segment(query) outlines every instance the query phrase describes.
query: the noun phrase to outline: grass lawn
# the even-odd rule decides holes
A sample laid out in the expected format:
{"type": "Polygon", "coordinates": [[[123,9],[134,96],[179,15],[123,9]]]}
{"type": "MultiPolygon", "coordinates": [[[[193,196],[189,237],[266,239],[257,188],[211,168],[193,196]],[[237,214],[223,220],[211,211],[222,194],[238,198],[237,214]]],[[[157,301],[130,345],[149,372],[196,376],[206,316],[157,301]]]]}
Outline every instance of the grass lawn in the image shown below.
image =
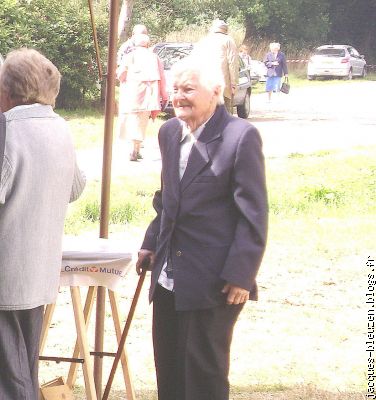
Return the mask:
{"type": "MultiPolygon", "coordinates": [[[[319,152],[306,155],[292,153],[289,157],[267,158],[266,163],[270,210],[270,226],[267,250],[259,275],[260,299],[258,303],[248,302],[235,328],[231,358],[232,400],[360,400],[365,398],[367,357],[366,350],[367,311],[365,301],[367,278],[367,256],[375,257],[376,193],[376,145],[343,150],[319,152]]],[[[159,183],[159,171],[154,171],[146,176],[135,176],[132,172],[114,180],[110,232],[123,232],[125,238],[140,238],[152,215],[151,198],[159,183]]],[[[151,308],[147,303],[147,283],[143,290],[127,343],[137,397],[144,400],[156,400],[150,326],[151,308]]],[[[99,209],[99,182],[90,182],[81,200],[71,205],[66,225],[66,232],[77,234],[98,229],[99,209]]],[[[100,116],[88,114],[83,117],[78,114],[65,113],[73,128],[75,140],[79,148],[98,145],[101,141],[100,116]]],[[[119,295],[126,313],[137,279],[132,272],[119,295]]],[[[119,369],[111,399],[124,399],[123,385],[119,369]]],[[[61,366],[52,367],[41,369],[42,378],[47,380],[59,373],[61,366]]],[[[108,320],[110,327],[106,333],[107,345],[111,347],[114,340],[111,324],[108,320]]],[[[84,399],[82,376],[78,381],[77,398],[84,399]]],[[[54,338],[59,337],[61,318],[54,326],[54,338]]],[[[66,307],[68,293],[62,292],[61,308],[66,307]]],[[[58,348],[69,355],[69,349],[60,343],[58,348]]]]}

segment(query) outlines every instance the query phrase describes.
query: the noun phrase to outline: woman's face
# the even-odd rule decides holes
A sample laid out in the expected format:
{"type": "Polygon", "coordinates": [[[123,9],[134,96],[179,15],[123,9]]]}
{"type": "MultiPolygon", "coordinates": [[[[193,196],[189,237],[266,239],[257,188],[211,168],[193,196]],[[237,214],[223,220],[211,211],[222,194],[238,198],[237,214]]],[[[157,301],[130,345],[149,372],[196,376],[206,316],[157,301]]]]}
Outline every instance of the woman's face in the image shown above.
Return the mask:
{"type": "Polygon", "coordinates": [[[187,123],[191,128],[195,129],[209,117],[216,107],[219,92],[219,88],[210,90],[201,83],[196,74],[188,72],[175,76],[174,87],[174,92],[172,100],[176,116],[187,123]]]}

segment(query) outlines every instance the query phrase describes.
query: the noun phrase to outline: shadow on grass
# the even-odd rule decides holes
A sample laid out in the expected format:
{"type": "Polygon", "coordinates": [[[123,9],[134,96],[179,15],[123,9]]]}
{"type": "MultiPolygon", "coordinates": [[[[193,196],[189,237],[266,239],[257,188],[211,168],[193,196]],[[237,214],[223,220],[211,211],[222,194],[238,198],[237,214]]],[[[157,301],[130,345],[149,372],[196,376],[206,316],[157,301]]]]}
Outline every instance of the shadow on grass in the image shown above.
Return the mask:
{"type": "Polygon", "coordinates": [[[365,398],[363,394],[359,392],[347,392],[339,391],[333,392],[319,389],[312,385],[299,385],[291,387],[280,385],[267,386],[257,385],[258,386],[251,385],[246,387],[232,386],[230,398],[233,400],[290,400],[362,400],[365,398]]]}
{"type": "MultiPolygon", "coordinates": [[[[332,392],[319,389],[312,385],[299,385],[291,387],[280,385],[270,385],[266,386],[260,385],[251,385],[246,387],[232,386],[230,397],[231,400],[363,400],[365,395],[359,392],[346,392],[340,391],[332,392]]],[[[156,390],[145,389],[135,391],[136,398],[142,400],[157,400],[157,395],[156,390]]],[[[125,390],[114,390],[110,392],[109,400],[126,400],[126,395],[125,390]]],[[[86,399],[84,388],[80,386],[75,388],[74,395],[75,400],[82,400],[86,399]]]]}
{"type": "MultiPolygon", "coordinates": [[[[157,400],[157,394],[156,390],[146,389],[141,390],[135,390],[135,396],[137,400],[157,400]]],[[[120,390],[112,389],[109,395],[108,400],[125,400],[129,397],[127,397],[125,389],[120,390]]],[[[75,386],[74,391],[74,400],[86,400],[87,398],[85,392],[85,388],[82,386],[75,386]]],[[[102,397],[105,388],[103,386],[102,393],[102,397]]]]}

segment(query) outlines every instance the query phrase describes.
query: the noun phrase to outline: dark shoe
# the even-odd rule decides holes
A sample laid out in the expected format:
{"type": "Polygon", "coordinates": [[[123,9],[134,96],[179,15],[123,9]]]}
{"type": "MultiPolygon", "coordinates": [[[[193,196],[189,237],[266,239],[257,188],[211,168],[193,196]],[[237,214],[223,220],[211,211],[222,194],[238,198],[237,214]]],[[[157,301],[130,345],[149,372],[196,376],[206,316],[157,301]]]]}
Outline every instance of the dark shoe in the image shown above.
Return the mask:
{"type": "Polygon", "coordinates": [[[131,154],[130,152],[130,161],[138,161],[137,153],[136,152],[132,152],[131,154]]]}
{"type": "Polygon", "coordinates": [[[143,159],[143,157],[138,151],[137,155],[137,159],[143,159]]]}

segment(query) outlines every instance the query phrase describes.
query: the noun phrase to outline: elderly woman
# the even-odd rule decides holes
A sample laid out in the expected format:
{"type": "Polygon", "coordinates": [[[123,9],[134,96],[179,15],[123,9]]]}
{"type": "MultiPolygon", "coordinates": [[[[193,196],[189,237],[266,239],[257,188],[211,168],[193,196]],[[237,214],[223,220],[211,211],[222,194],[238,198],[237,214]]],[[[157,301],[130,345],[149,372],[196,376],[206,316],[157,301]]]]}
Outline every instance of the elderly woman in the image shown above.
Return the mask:
{"type": "Polygon", "coordinates": [[[39,342],[42,324],[44,305],[55,301],[58,291],[61,262],[63,225],[68,203],[78,198],[86,182],[77,167],[74,149],[66,122],[53,111],[60,84],[60,73],[52,63],[36,50],[21,49],[10,52],[0,70],[0,108],[6,119],[6,137],[0,184],[0,355],[1,363],[0,386],[0,398],[10,400],[38,400],[38,373],[39,342]]]}
{"type": "Polygon", "coordinates": [[[282,76],[288,76],[288,72],[286,60],[284,53],[280,51],[280,44],[274,42],[270,44],[270,52],[267,53],[264,62],[267,68],[266,92],[268,93],[268,97],[269,103],[271,100],[272,92],[280,92],[281,82],[282,76]]]}
{"type": "Polygon", "coordinates": [[[120,138],[126,138],[133,142],[133,149],[130,155],[130,161],[138,161],[141,157],[140,150],[141,144],[144,139],[148,123],[150,117],[154,120],[158,114],[167,102],[168,98],[166,87],[163,64],[157,55],[148,49],[150,42],[149,36],[145,34],[135,34],[134,39],[135,49],[126,55],[117,70],[120,86],[119,118],[120,138]]]}
{"type": "Polygon", "coordinates": [[[229,358],[233,327],[247,299],[257,300],[256,277],[265,247],[267,226],[267,209],[264,164],[261,139],[257,129],[245,120],[230,115],[224,105],[223,95],[224,79],[219,66],[209,58],[189,56],[173,65],[172,71],[174,92],[172,100],[176,116],[160,127],[159,139],[162,161],[162,184],[152,202],[158,214],[147,229],[136,266],[138,274],[148,264],[152,271],[149,298],[153,303],[153,340],[159,400],[229,400],[229,358]]]}

